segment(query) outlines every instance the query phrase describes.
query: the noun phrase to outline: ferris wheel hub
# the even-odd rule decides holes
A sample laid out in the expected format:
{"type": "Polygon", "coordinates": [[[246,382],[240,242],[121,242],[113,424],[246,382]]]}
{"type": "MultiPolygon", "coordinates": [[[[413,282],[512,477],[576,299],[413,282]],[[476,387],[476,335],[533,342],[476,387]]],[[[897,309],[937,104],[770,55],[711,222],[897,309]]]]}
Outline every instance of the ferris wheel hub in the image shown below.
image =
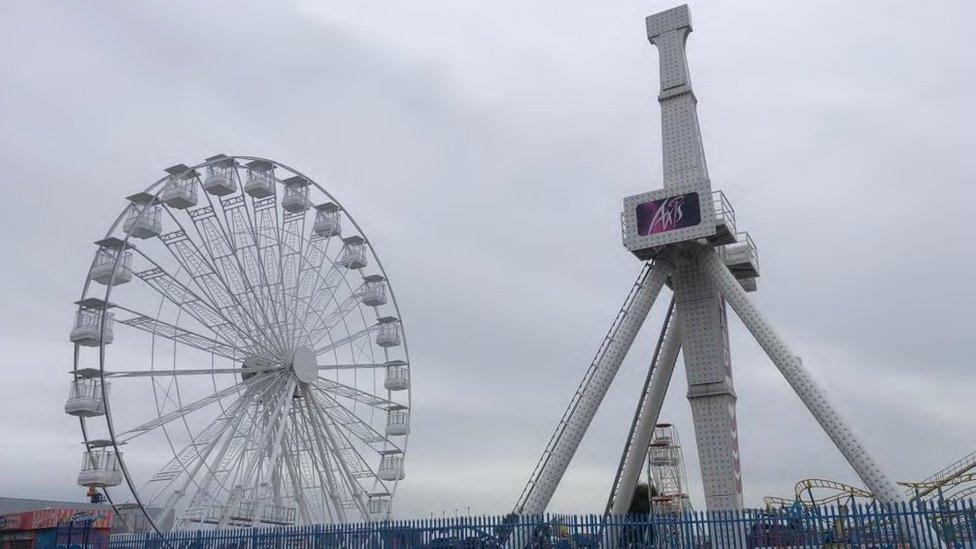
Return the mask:
{"type": "Polygon", "coordinates": [[[313,350],[305,346],[300,346],[293,352],[291,363],[291,369],[298,380],[304,383],[309,383],[314,381],[318,376],[318,366],[316,356],[313,350]]]}

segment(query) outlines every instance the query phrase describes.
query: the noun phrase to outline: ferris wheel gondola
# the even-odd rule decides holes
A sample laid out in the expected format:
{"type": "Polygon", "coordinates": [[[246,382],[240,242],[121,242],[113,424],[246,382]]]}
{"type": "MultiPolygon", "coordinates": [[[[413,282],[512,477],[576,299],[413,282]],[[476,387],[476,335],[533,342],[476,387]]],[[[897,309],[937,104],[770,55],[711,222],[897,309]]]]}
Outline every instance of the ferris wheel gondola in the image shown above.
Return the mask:
{"type": "Polygon", "coordinates": [[[375,250],[349,212],[328,192],[305,175],[278,162],[262,158],[216,155],[195,166],[177,165],[144,191],[128,196],[128,204],[96,247],[69,338],[75,345],[66,413],[78,417],[85,442],[79,485],[103,489],[117,508],[135,509],[157,530],[313,524],[386,519],[404,468],[410,416],[410,365],[402,322],[392,288],[375,250]]]}

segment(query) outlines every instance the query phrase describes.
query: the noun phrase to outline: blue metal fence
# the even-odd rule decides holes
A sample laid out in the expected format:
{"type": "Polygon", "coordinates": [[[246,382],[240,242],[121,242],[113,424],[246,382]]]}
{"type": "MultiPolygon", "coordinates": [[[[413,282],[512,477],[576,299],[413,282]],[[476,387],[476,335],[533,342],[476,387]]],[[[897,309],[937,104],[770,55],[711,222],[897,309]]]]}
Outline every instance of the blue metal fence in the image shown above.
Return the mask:
{"type": "Polygon", "coordinates": [[[976,548],[976,505],[971,501],[933,502],[892,505],[839,505],[812,509],[800,507],[773,511],[752,509],[739,512],[692,512],[679,515],[605,516],[550,515],[535,517],[497,516],[407,520],[267,529],[205,530],[164,534],[115,534],[109,540],[108,549],[322,549],[345,548],[393,549],[408,548],[494,548],[503,546],[525,548],[754,548],[817,547],[926,548],[931,547],[976,548]]]}

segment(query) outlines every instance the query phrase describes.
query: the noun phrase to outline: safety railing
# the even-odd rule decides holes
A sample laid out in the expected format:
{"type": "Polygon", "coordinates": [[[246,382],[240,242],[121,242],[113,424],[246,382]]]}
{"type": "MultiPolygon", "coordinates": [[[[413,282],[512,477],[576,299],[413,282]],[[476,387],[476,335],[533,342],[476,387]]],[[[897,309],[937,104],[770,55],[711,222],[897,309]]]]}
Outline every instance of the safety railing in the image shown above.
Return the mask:
{"type": "Polygon", "coordinates": [[[976,537],[976,504],[969,500],[942,502],[833,506],[810,509],[801,507],[773,511],[754,509],[740,511],[614,516],[597,515],[494,516],[438,518],[294,527],[190,531],[165,534],[113,534],[108,545],[113,549],[173,548],[198,549],[220,548],[253,549],[272,547],[327,548],[340,547],[401,548],[417,547],[462,548],[502,548],[502,532],[510,547],[531,548],[556,547],[657,547],[680,548],[715,547],[732,548],[789,547],[937,547],[940,541],[950,548],[972,547],[976,537]]]}

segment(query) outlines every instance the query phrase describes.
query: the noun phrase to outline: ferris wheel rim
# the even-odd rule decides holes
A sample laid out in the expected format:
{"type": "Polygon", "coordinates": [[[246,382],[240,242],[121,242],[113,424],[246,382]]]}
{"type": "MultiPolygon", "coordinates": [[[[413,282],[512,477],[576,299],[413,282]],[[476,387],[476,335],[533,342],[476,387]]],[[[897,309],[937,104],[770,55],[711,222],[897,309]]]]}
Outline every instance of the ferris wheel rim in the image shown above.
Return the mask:
{"type": "MultiPolygon", "coordinates": [[[[111,409],[111,402],[107,389],[105,348],[107,344],[104,339],[112,289],[116,286],[115,277],[121,262],[121,253],[115,258],[109,282],[104,290],[104,303],[99,316],[100,322],[98,352],[100,390],[105,409],[104,420],[109,435],[110,445],[118,457],[118,465],[130,494],[154,531],[158,532],[162,531],[142,499],[141,490],[134,480],[120,448],[126,442],[120,441],[111,409]]],[[[301,177],[321,193],[340,207],[348,221],[362,237],[370,255],[375,263],[375,267],[385,279],[390,280],[382,260],[360,224],[335,196],[312,178],[284,163],[264,157],[245,155],[226,155],[232,161],[263,161],[301,177]]],[[[408,338],[397,298],[392,284],[387,284],[386,289],[390,296],[390,302],[398,320],[403,354],[409,358],[408,338]]],[[[172,174],[162,177],[148,186],[143,192],[151,193],[154,201],[158,200],[172,174]]],[[[90,450],[94,441],[90,436],[86,420],[95,419],[78,416],[85,448],[90,450]]],[[[106,239],[114,234],[128,211],[128,206],[122,210],[105,234],[106,239]]],[[[188,168],[183,174],[213,165],[217,161],[210,159],[188,168]]],[[[82,301],[91,293],[91,276],[85,278],[81,295],[82,301]]],[[[408,447],[409,431],[395,447],[405,455],[408,447]]],[[[405,391],[406,408],[412,409],[412,382],[405,391]]],[[[113,501],[109,488],[103,487],[103,493],[117,511],[120,505],[113,501]]],[[[127,232],[122,239],[123,249],[128,249],[133,235],[127,232]]],[[[72,372],[77,371],[79,348],[75,344],[72,372]]],[[[396,479],[389,484],[393,487],[389,491],[391,503],[400,479],[396,479]]],[[[176,451],[167,435],[171,450],[176,456],[176,451]]],[[[147,212],[142,210],[137,217],[141,219],[147,212]]],[[[409,381],[412,372],[408,369],[407,374],[409,381]]],[[[96,262],[93,258],[89,271],[96,262]]],[[[222,400],[216,400],[223,407],[222,400]]],[[[172,217],[174,214],[166,209],[172,217]]],[[[215,379],[211,373],[211,380],[215,379]]]]}

